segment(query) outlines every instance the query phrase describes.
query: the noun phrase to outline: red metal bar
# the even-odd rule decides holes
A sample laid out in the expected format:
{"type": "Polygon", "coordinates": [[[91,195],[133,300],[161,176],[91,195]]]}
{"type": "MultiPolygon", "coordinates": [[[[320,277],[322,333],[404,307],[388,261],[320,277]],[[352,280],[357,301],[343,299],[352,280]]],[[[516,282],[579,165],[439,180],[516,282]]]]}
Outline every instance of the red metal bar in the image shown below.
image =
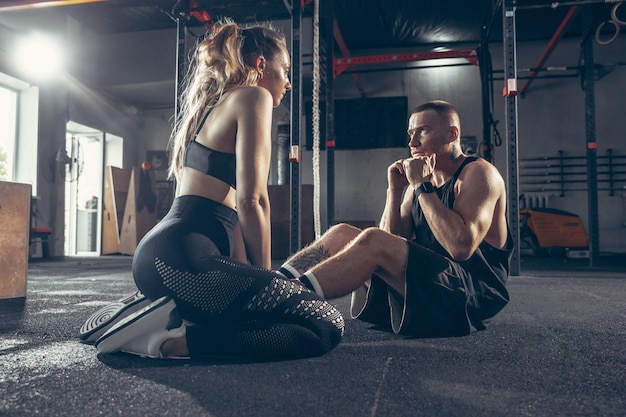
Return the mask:
{"type": "MultiPolygon", "coordinates": [[[[579,9],[579,6],[572,6],[555,32],[548,44],[535,64],[533,68],[539,68],[543,66],[545,62],[551,54],[565,31],[576,15],[579,9]]],[[[523,95],[526,91],[539,71],[531,71],[523,86],[519,91],[519,95],[523,95]]]]}
{"type": "MultiPolygon", "coordinates": [[[[338,45],[341,52],[344,56],[343,60],[351,57],[351,55],[344,40],[336,19],[334,19],[333,24],[333,31],[334,37],[338,45]]],[[[362,97],[365,97],[366,95],[363,85],[358,74],[352,74],[352,78],[353,78],[362,97]]],[[[344,67],[338,74],[336,71],[337,65],[333,62],[333,77],[335,77],[345,70],[344,67]]],[[[347,65],[346,68],[350,66],[351,65],[347,65]]],[[[336,57],[333,61],[337,59],[336,57]]]]}
{"type": "Polygon", "coordinates": [[[211,26],[209,24],[213,19],[206,10],[201,10],[199,5],[196,0],[190,0],[189,7],[196,10],[190,11],[190,16],[194,17],[199,22],[203,24],[207,27],[211,26]]]}
{"type": "Polygon", "coordinates": [[[375,64],[394,62],[416,61],[436,59],[455,58],[464,58],[474,65],[477,65],[478,60],[476,50],[470,49],[464,49],[460,50],[445,51],[429,52],[407,53],[390,54],[367,56],[353,57],[335,58],[333,64],[335,76],[339,75],[349,67],[354,65],[375,64]]]}

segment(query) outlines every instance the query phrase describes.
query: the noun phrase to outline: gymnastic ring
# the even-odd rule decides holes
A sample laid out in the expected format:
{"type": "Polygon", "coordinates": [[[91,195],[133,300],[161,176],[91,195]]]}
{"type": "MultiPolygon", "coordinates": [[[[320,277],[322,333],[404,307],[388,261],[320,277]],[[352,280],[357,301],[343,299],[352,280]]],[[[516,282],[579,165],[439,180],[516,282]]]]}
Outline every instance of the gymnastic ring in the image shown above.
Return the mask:
{"type": "Polygon", "coordinates": [[[607,45],[611,43],[619,36],[620,32],[620,26],[616,22],[612,20],[608,20],[608,21],[603,22],[599,25],[598,26],[596,30],[596,42],[601,45],[607,45]],[[607,23],[612,24],[615,28],[615,32],[612,37],[608,40],[604,41],[600,39],[600,34],[602,29],[607,23]]]}
{"type": "Polygon", "coordinates": [[[612,21],[617,24],[621,26],[622,26],[626,25],[626,20],[620,20],[617,16],[617,9],[625,2],[621,2],[617,3],[612,7],[611,14],[612,21]]]}

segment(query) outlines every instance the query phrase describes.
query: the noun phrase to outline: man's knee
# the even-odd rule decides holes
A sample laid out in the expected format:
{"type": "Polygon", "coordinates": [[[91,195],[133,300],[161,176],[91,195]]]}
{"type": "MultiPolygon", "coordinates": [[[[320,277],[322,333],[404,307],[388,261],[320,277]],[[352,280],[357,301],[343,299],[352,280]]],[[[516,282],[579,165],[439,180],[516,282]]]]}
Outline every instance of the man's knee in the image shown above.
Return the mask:
{"type": "Polygon", "coordinates": [[[359,243],[365,245],[376,246],[385,241],[395,237],[389,233],[379,228],[375,227],[369,227],[360,232],[357,239],[359,243]]]}
{"type": "Polygon", "coordinates": [[[402,238],[375,227],[371,227],[362,231],[354,241],[355,245],[366,248],[368,252],[374,256],[379,254],[384,256],[391,252],[392,253],[397,253],[399,246],[406,246],[406,241],[402,238]]]}
{"type": "Polygon", "coordinates": [[[334,242],[340,242],[344,245],[349,242],[361,233],[361,229],[355,227],[345,223],[341,223],[333,226],[324,234],[323,239],[330,240],[334,242]]]}
{"type": "Polygon", "coordinates": [[[407,260],[408,258],[408,246],[405,239],[377,228],[368,228],[363,231],[354,242],[355,246],[359,247],[361,252],[361,258],[373,264],[375,273],[400,293],[404,295],[404,284],[407,260]]]}
{"type": "Polygon", "coordinates": [[[345,223],[340,223],[331,227],[326,233],[329,234],[350,235],[354,235],[358,234],[361,230],[349,224],[345,223]]]}

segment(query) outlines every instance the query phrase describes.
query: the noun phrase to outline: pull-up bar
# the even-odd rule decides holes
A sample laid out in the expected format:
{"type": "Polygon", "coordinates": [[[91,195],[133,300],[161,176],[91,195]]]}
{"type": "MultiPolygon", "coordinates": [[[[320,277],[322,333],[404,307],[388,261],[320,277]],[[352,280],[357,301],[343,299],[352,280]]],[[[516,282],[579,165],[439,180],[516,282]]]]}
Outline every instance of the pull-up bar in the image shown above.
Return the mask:
{"type": "Polygon", "coordinates": [[[394,62],[419,61],[424,60],[454,58],[464,58],[474,65],[478,64],[478,58],[476,50],[472,49],[463,49],[459,50],[424,52],[388,54],[367,56],[353,56],[345,58],[333,58],[333,71],[334,77],[338,76],[349,67],[355,65],[380,64],[394,62]]]}
{"type": "Polygon", "coordinates": [[[515,6],[515,9],[520,10],[531,9],[546,8],[550,8],[555,9],[562,6],[579,6],[589,4],[617,3],[624,1],[625,0],[578,0],[576,1],[567,1],[561,2],[557,1],[549,3],[543,4],[529,5],[519,6],[515,6]]]}

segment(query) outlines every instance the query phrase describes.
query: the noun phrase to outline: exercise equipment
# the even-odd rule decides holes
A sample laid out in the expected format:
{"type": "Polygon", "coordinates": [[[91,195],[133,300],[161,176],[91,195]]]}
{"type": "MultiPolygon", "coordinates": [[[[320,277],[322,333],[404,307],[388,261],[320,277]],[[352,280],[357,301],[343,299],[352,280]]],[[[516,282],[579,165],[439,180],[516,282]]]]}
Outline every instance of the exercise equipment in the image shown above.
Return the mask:
{"type": "Polygon", "coordinates": [[[156,196],[154,192],[154,183],[150,171],[136,167],[129,170],[106,166],[105,171],[104,205],[103,212],[103,236],[102,255],[117,253],[133,255],[140,240],[158,221],[156,206],[156,196]]]}
{"type": "Polygon", "coordinates": [[[546,208],[527,208],[519,211],[520,221],[520,253],[530,255],[566,256],[574,258],[589,257],[589,240],[582,221],[576,214],[562,210],[546,208]]]}
{"type": "Polygon", "coordinates": [[[0,299],[9,298],[26,298],[29,245],[30,241],[31,185],[9,182],[0,182],[0,230],[0,263],[2,270],[0,277],[0,299]]]}

